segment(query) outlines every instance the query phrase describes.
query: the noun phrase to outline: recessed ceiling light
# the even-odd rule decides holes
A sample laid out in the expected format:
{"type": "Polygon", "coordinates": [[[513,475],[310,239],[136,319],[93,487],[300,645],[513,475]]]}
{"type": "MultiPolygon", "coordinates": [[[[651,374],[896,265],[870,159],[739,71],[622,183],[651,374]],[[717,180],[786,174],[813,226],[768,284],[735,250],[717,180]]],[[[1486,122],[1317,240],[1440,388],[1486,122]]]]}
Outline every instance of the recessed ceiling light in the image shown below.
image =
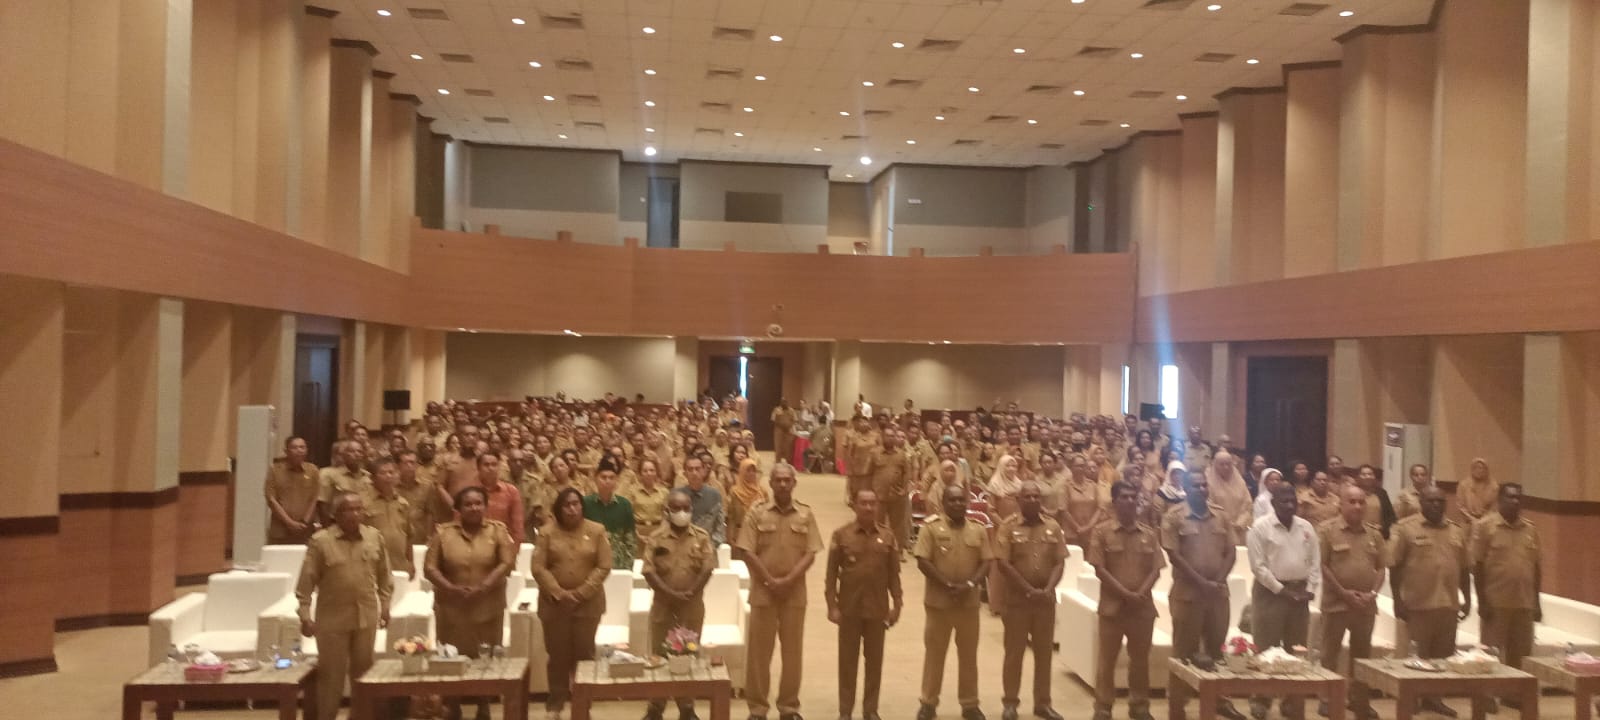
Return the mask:
{"type": "Polygon", "coordinates": [[[552,95],[544,95],[543,98],[546,101],[554,101],[555,97],[552,95]]]}
{"type": "Polygon", "coordinates": [[[423,60],[423,56],[416,53],[412,53],[409,57],[414,60],[423,60]]]}
{"type": "Polygon", "coordinates": [[[753,108],[748,106],[742,108],[744,112],[749,113],[755,112],[753,108]]]}
{"type": "Polygon", "coordinates": [[[1083,96],[1085,95],[1085,91],[1081,90],[1074,90],[1072,95],[1079,96],[1083,96]]]}
{"type": "Polygon", "coordinates": [[[542,63],[535,61],[529,61],[528,65],[533,68],[542,68],[542,63]]]}
{"type": "Polygon", "coordinates": [[[1073,4],[1082,4],[1086,1],[1084,0],[1071,0],[1072,5],[1073,4]]]}
{"type": "Polygon", "coordinates": [[[656,32],[655,28],[648,26],[642,27],[642,32],[645,34],[653,34],[656,32]]]}
{"type": "Polygon", "coordinates": [[[863,81],[861,86],[868,87],[874,87],[875,84],[871,81],[863,81]]]}
{"type": "Polygon", "coordinates": [[[822,152],[822,148],[820,147],[813,147],[813,151],[816,152],[822,152]]]}
{"type": "Polygon", "coordinates": [[[1211,4],[1206,6],[1206,10],[1214,12],[1223,8],[1220,4],[1211,4]]]}
{"type": "Polygon", "coordinates": [[[655,107],[656,103],[651,100],[646,100],[643,104],[647,107],[655,107]]]}
{"type": "Polygon", "coordinates": [[[1025,48],[1018,47],[1013,49],[1013,54],[1024,54],[1027,52],[1025,48]]]}
{"type": "Polygon", "coordinates": [[[450,91],[444,88],[440,88],[436,91],[441,95],[449,95],[450,91]]]}
{"type": "Polygon", "coordinates": [[[764,81],[768,78],[764,75],[756,75],[755,74],[754,79],[758,81],[764,81]]]}
{"type": "Polygon", "coordinates": [[[737,131],[733,133],[735,137],[743,137],[744,133],[737,131]]]}
{"type": "Polygon", "coordinates": [[[864,166],[872,165],[872,157],[864,155],[859,158],[859,163],[864,166]]]}
{"type": "Polygon", "coordinates": [[[1035,119],[1028,119],[1026,124],[1033,125],[1037,125],[1038,123],[1039,122],[1035,119]]]}
{"type": "Polygon", "coordinates": [[[1248,58],[1245,63],[1253,65],[1255,64],[1259,64],[1259,59],[1255,58],[1248,58]]]}
{"type": "Polygon", "coordinates": [[[847,117],[851,114],[847,111],[839,111],[839,115],[842,116],[847,117]]]}
{"type": "Polygon", "coordinates": [[[654,156],[657,154],[657,150],[652,146],[646,146],[644,149],[644,154],[647,156],[654,156]]]}
{"type": "Polygon", "coordinates": [[[1121,123],[1120,126],[1122,128],[1128,128],[1132,126],[1128,123],[1121,123]]]}
{"type": "Polygon", "coordinates": [[[946,119],[944,115],[936,115],[935,114],[934,119],[938,121],[942,121],[946,119]]]}
{"type": "Polygon", "coordinates": [[[644,70],[644,74],[651,76],[657,75],[657,72],[653,69],[648,68],[644,70]]]}
{"type": "Polygon", "coordinates": [[[852,174],[847,173],[844,177],[848,178],[852,178],[855,176],[852,174]]]}
{"type": "Polygon", "coordinates": [[[1188,99],[1187,95],[1180,94],[1176,96],[1176,100],[1180,101],[1184,101],[1188,99]]]}
{"type": "Polygon", "coordinates": [[[568,139],[568,136],[565,134],[558,134],[558,138],[561,139],[568,139]]]}
{"type": "Polygon", "coordinates": [[[904,142],[909,145],[915,145],[916,141],[913,139],[908,139],[904,142]]]}
{"type": "Polygon", "coordinates": [[[769,40],[773,42],[780,42],[784,39],[782,36],[774,34],[769,36],[769,40]]]}
{"type": "Polygon", "coordinates": [[[511,19],[512,23],[516,25],[525,25],[526,23],[525,19],[519,17],[515,17],[511,19]]]}
{"type": "Polygon", "coordinates": [[[385,9],[380,9],[375,12],[382,17],[389,17],[393,14],[389,10],[385,9]]]}
{"type": "Polygon", "coordinates": [[[1144,57],[1143,53],[1138,52],[1134,52],[1129,54],[1132,59],[1141,59],[1144,57]]]}
{"type": "Polygon", "coordinates": [[[1346,10],[1339,12],[1339,17],[1350,17],[1354,15],[1354,11],[1350,10],[1346,10]]]}
{"type": "Polygon", "coordinates": [[[972,93],[976,93],[981,92],[979,88],[975,86],[968,87],[968,91],[972,93]]]}
{"type": "Polygon", "coordinates": [[[902,42],[897,41],[892,43],[891,42],[891,46],[896,49],[903,49],[906,45],[902,42]]]}

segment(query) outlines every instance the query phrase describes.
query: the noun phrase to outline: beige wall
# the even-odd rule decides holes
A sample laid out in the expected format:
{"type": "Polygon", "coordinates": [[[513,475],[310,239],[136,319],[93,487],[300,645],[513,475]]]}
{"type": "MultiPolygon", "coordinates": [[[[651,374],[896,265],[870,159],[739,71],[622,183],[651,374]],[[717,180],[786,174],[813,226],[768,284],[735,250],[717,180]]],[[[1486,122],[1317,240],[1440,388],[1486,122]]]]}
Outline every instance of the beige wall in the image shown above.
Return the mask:
{"type": "Polygon", "coordinates": [[[981,405],[987,407],[998,398],[1003,402],[1017,401],[1024,409],[1059,414],[1063,402],[1064,354],[1061,346],[930,345],[877,343],[860,343],[861,392],[873,403],[891,403],[896,407],[906,398],[913,398],[921,408],[971,408],[981,405]]]}
{"type": "Polygon", "coordinates": [[[739,250],[775,252],[814,252],[817,245],[826,243],[828,239],[830,188],[825,167],[686,161],[680,165],[680,248],[722,250],[726,243],[733,242],[739,250]],[[726,217],[726,196],[727,192],[748,192],[769,193],[781,196],[781,223],[727,222],[726,217]]]}
{"type": "Polygon", "coordinates": [[[1284,277],[1295,277],[1336,271],[1336,255],[1339,161],[1339,109],[1341,69],[1334,65],[1298,69],[1287,73],[1287,95],[1285,132],[1284,277]]]}
{"type": "Polygon", "coordinates": [[[596,398],[610,392],[629,397],[642,392],[650,402],[664,402],[673,397],[675,344],[671,338],[579,337],[452,332],[446,337],[445,396],[460,399],[496,400],[519,399],[526,395],[552,395],[561,391],[574,398],[596,398]]]}

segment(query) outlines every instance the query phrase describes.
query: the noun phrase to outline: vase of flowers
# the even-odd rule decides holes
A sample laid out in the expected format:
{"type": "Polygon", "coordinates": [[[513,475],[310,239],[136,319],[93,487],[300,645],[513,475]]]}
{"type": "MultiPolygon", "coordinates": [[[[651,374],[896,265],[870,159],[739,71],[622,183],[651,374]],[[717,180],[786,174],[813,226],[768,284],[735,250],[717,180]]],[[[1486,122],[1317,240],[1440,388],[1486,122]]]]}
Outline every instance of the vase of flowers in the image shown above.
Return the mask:
{"type": "Polygon", "coordinates": [[[432,654],[433,649],[426,638],[419,636],[413,636],[395,641],[393,647],[401,662],[402,674],[409,675],[423,674],[427,668],[427,657],[432,654]]]}
{"type": "Polygon", "coordinates": [[[688,674],[692,671],[693,659],[698,655],[700,648],[698,641],[698,634],[684,627],[678,626],[669,631],[663,644],[663,653],[666,657],[668,669],[671,674],[678,675],[688,674]]]}

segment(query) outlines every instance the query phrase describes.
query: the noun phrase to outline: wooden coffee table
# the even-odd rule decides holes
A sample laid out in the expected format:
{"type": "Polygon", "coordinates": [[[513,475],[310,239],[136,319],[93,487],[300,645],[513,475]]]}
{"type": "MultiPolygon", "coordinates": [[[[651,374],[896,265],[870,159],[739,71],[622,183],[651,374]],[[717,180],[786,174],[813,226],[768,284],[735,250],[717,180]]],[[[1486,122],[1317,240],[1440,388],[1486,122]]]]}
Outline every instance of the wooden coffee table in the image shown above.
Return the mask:
{"type": "Polygon", "coordinates": [[[1487,715],[1489,699],[1497,697],[1520,700],[1522,720],[1536,720],[1538,716],[1539,687],[1537,679],[1528,673],[1503,665],[1497,665],[1492,672],[1485,674],[1464,674],[1449,672],[1429,672],[1405,667],[1401,658],[1359,659],[1354,661],[1354,675],[1357,680],[1396,698],[1396,720],[1411,720],[1417,699],[1426,696],[1469,696],[1472,702],[1471,715],[1474,720],[1484,720],[1487,715]]]}
{"type": "Polygon", "coordinates": [[[1564,666],[1562,658],[1558,656],[1539,656],[1525,658],[1522,665],[1523,670],[1532,674],[1541,682],[1549,686],[1565,690],[1573,694],[1575,702],[1574,720],[1590,720],[1593,716],[1592,702],[1595,695],[1600,692],[1600,674],[1574,672],[1564,666]]]}
{"type": "MultiPolygon", "coordinates": [[[[1312,666],[1298,673],[1288,674],[1271,674],[1245,669],[1220,666],[1210,671],[1203,670],[1179,659],[1173,658],[1168,661],[1171,683],[1181,683],[1194,690],[1199,699],[1199,720],[1215,720],[1220,698],[1228,696],[1281,698],[1292,696],[1319,696],[1328,703],[1329,720],[1344,720],[1348,684],[1344,677],[1319,666],[1312,666]]],[[[1179,718],[1177,704],[1170,702],[1171,693],[1169,684],[1169,718],[1179,718]]]]}
{"type": "Polygon", "coordinates": [[[642,676],[634,678],[613,678],[599,672],[595,661],[582,661],[578,665],[573,682],[571,720],[589,720],[591,703],[596,700],[644,700],[680,697],[709,698],[711,703],[710,720],[730,720],[732,686],[725,666],[706,667],[698,666],[689,674],[673,675],[664,667],[645,670],[642,676]]]}
{"type": "Polygon", "coordinates": [[[501,696],[506,720],[526,720],[528,715],[529,664],[527,658],[501,658],[482,661],[470,660],[462,675],[451,675],[426,673],[411,675],[402,674],[400,659],[380,659],[352,685],[351,712],[353,720],[371,720],[379,715],[378,702],[385,698],[437,695],[449,697],[496,695],[501,696]]]}
{"type": "Polygon", "coordinates": [[[286,669],[267,668],[245,673],[230,673],[217,682],[190,682],[185,679],[183,668],[180,664],[162,664],[147,670],[124,684],[122,714],[124,720],[140,720],[143,702],[155,702],[157,718],[171,720],[178,702],[215,702],[265,700],[276,700],[279,720],[293,720],[303,704],[303,718],[316,720],[316,667],[311,663],[298,663],[286,669]]]}

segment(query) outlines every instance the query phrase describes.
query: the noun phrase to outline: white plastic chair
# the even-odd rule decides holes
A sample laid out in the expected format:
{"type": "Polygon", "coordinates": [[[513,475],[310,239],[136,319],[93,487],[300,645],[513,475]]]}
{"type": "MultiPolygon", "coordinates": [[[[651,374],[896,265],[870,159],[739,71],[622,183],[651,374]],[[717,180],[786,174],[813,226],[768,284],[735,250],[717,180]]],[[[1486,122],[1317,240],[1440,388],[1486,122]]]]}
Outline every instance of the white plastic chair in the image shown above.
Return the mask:
{"type": "Polygon", "coordinates": [[[604,645],[617,645],[628,643],[630,639],[630,609],[633,586],[633,578],[632,573],[613,571],[604,579],[604,588],[606,607],[596,633],[595,643],[597,647],[604,645]]]}
{"type": "Polygon", "coordinates": [[[292,578],[291,582],[297,581],[307,550],[307,546],[303,544],[295,545],[264,545],[261,552],[260,572],[275,572],[288,574],[292,578]]]}

